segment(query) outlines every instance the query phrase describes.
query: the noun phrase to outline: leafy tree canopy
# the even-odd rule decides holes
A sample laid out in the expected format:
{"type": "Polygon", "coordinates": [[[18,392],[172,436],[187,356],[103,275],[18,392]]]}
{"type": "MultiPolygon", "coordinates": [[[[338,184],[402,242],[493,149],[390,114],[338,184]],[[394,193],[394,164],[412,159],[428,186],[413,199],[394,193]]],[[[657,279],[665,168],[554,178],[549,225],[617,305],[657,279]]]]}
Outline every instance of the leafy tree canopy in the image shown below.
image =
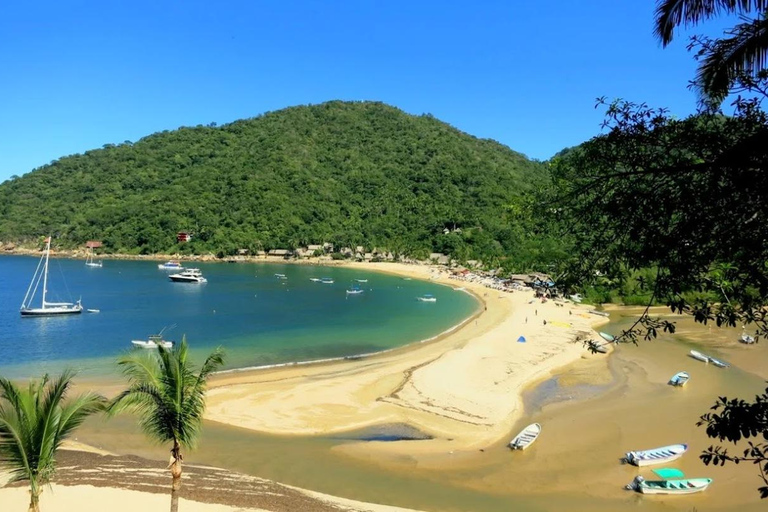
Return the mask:
{"type": "Polygon", "coordinates": [[[114,145],[64,158],[0,185],[0,240],[21,242],[54,232],[62,245],[76,246],[90,239],[104,240],[106,251],[130,253],[182,252],[232,254],[241,249],[293,248],[313,243],[332,242],[338,247],[376,247],[403,254],[426,254],[438,250],[451,251],[456,257],[487,259],[524,255],[540,250],[531,233],[536,227],[527,212],[531,194],[546,183],[546,167],[494,141],[477,139],[455,129],[429,115],[413,116],[381,103],[332,101],[324,104],[290,108],[222,126],[200,126],[153,134],[136,142],[114,145]],[[176,246],[176,232],[189,231],[195,234],[191,243],[176,246]],[[456,237],[443,237],[446,230],[456,237]]]}

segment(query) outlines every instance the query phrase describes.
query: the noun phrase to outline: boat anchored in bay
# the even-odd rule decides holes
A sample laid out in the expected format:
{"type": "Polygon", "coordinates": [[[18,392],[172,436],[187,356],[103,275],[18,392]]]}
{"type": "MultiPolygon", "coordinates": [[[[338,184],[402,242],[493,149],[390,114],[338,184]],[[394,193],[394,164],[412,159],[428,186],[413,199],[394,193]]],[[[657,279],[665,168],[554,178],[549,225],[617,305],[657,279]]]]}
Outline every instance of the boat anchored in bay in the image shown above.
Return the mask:
{"type": "Polygon", "coordinates": [[[49,302],[46,300],[47,294],[50,246],[51,244],[51,237],[46,238],[46,247],[27,291],[20,309],[20,314],[27,317],[38,316],[54,316],[78,314],[82,313],[83,308],[80,300],[74,303],[70,302],[49,302]],[[42,280],[42,297],[41,306],[38,308],[31,307],[31,303],[41,282],[42,280]]]}
{"type": "Polygon", "coordinates": [[[169,277],[170,280],[174,282],[197,283],[206,283],[207,279],[203,276],[200,270],[196,268],[189,268],[180,273],[176,274],[171,274],[169,277]]]}

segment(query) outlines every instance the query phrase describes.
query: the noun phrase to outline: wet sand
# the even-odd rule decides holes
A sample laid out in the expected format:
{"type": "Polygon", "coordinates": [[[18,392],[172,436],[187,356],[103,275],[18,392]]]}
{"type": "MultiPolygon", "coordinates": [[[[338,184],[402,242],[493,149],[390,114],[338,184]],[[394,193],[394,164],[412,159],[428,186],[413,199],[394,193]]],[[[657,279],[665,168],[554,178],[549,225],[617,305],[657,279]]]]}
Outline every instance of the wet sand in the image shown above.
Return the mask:
{"type": "MultiPolygon", "coordinates": [[[[719,395],[751,397],[765,389],[768,355],[767,343],[749,346],[736,342],[741,329],[710,331],[685,317],[676,317],[678,332],[655,341],[617,347],[610,356],[592,355],[561,337],[568,329],[551,323],[524,333],[529,340],[525,345],[515,341],[526,321],[518,313],[531,303],[518,304],[498,292],[481,288],[478,292],[489,308],[482,316],[444,339],[360,360],[225,375],[217,378],[209,416],[200,450],[190,455],[190,459],[365,502],[378,502],[427,511],[637,510],[765,510],[756,490],[761,483],[751,466],[706,467],[697,455],[712,443],[695,423],[719,395]],[[625,452],[682,442],[692,445],[685,457],[665,466],[680,468],[690,477],[714,477],[714,484],[704,493],[688,496],[645,496],[622,489],[638,474],[652,478],[652,471],[620,463],[625,452]],[[387,442],[344,441],[334,436],[366,425],[405,423],[436,437],[430,440],[387,442]],[[551,334],[570,357],[559,366],[526,373],[511,364],[534,354],[532,340],[551,334]],[[521,427],[535,421],[544,425],[541,438],[526,452],[510,452],[504,445],[521,427]],[[722,370],[689,358],[686,353],[693,348],[727,360],[735,366],[722,370]],[[682,390],[668,385],[668,378],[681,369],[691,373],[691,382],[682,390]],[[460,392],[468,384],[481,390],[479,398],[460,392]],[[244,429],[217,424],[221,418],[248,428],[244,429]],[[487,410],[499,403],[504,412],[487,410]],[[482,347],[474,346],[477,339],[486,340],[482,347]]],[[[85,428],[80,440],[122,453],[137,453],[161,461],[167,450],[149,447],[127,418],[85,428]]],[[[614,309],[611,324],[600,329],[615,333],[639,311],[631,308],[614,309]]],[[[593,319],[548,303],[554,311],[589,322],[593,319]]]]}
{"type": "MultiPolygon", "coordinates": [[[[405,449],[410,456],[417,450],[426,454],[485,447],[506,436],[521,414],[520,392],[525,385],[549,375],[554,370],[581,358],[585,353],[582,344],[573,342],[579,336],[596,336],[591,326],[605,321],[602,317],[586,314],[587,308],[567,304],[534,300],[533,291],[501,292],[477,284],[451,280],[427,266],[356,264],[353,268],[372,270],[385,269],[402,275],[465,288],[484,301],[484,312],[454,331],[431,342],[365,358],[315,365],[237,372],[215,376],[208,394],[206,417],[212,420],[265,433],[304,435],[326,435],[382,423],[401,423],[411,425],[433,437],[429,442],[409,444],[405,449]],[[517,341],[521,335],[527,340],[524,344],[517,341]]],[[[404,447],[391,443],[384,449],[397,452],[404,447]]]]}

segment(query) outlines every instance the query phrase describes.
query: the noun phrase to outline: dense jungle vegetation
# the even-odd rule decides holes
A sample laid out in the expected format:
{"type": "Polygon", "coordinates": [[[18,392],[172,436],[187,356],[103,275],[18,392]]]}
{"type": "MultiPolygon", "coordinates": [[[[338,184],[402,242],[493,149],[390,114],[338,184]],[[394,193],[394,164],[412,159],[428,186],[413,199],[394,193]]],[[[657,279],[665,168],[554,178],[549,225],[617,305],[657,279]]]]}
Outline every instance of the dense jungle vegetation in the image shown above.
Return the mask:
{"type": "Polygon", "coordinates": [[[474,138],[428,115],[414,116],[382,103],[333,101],[324,104],[294,107],[221,126],[185,127],[63,158],[0,185],[0,242],[31,243],[52,232],[60,247],[75,247],[91,239],[104,241],[104,252],[143,254],[163,252],[234,254],[238,249],[265,250],[328,242],[338,247],[374,247],[422,259],[432,252],[444,252],[459,260],[476,259],[522,271],[562,258],[562,243],[544,234],[545,227],[531,215],[532,196],[549,181],[546,166],[493,141],[474,138]],[[191,243],[176,245],[176,232],[187,231],[195,234],[191,243]]]}

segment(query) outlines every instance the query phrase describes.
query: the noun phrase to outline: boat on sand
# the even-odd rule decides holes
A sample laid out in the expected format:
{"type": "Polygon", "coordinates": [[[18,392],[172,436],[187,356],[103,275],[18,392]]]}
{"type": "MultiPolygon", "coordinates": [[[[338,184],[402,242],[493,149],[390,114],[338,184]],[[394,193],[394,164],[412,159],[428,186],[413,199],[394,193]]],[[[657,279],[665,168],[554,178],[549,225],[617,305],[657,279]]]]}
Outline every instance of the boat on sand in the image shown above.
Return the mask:
{"type": "Polygon", "coordinates": [[[524,450],[530,446],[539,436],[541,432],[541,424],[535,423],[527,426],[516,436],[510,441],[509,445],[510,449],[517,450],[524,450]]]}
{"type": "Polygon", "coordinates": [[[688,444],[675,444],[647,450],[635,451],[631,451],[626,454],[626,460],[630,463],[640,467],[645,466],[669,462],[677,459],[683,455],[688,449],[688,444]]]}
{"type": "Polygon", "coordinates": [[[670,379],[669,384],[680,387],[684,386],[690,379],[690,375],[686,372],[682,371],[676,374],[670,379]]]}
{"type": "Polygon", "coordinates": [[[707,363],[709,362],[710,358],[704,354],[695,350],[691,350],[689,353],[690,357],[691,357],[700,361],[707,363]]]}
{"type": "Polygon", "coordinates": [[[626,485],[628,489],[635,490],[644,494],[692,494],[706,490],[713,480],[709,478],[677,479],[657,480],[646,480],[641,476],[637,476],[632,483],[626,485]]]}

